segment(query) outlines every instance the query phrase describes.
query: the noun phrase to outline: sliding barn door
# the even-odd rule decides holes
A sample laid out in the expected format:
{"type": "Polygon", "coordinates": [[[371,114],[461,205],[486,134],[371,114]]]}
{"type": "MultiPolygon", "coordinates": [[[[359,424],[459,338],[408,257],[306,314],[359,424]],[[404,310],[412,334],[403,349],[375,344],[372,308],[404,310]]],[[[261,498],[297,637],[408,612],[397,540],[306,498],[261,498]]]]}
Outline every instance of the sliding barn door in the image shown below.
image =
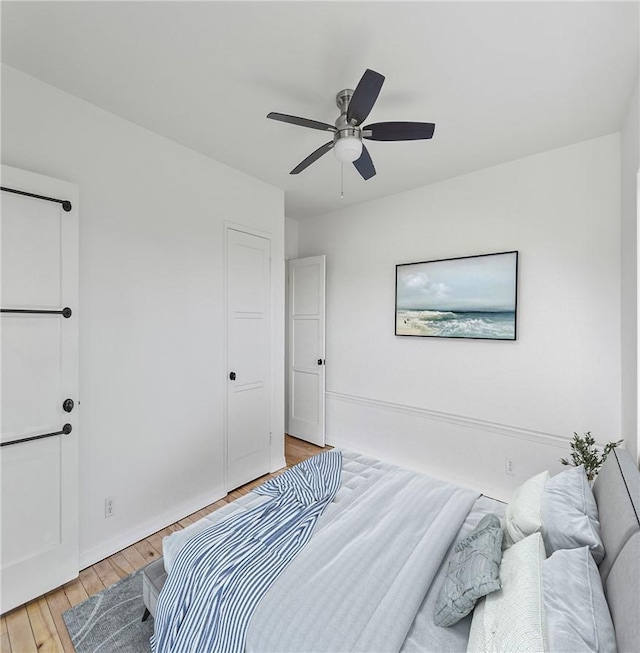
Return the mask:
{"type": "Polygon", "coordinates": [[[270,471],[271,414],[271,336],[270,239],[228,227],[227,232],[227,359],[228,363],[227,398],[227,489],[231,490],[270,471]]]}
{"type": "Polygon", "coordinates": [[[78,197],[76,187],[68,183],[2,166],[2,211],[0,235],[1,259],[1,396],[2,404],[0,461],[2,499],[1,572],[2,576],[0,612],[5,612],[76,577],[78,573],[78,197]],[[21,191],[44,197],[33,197],[12,191],[21,191]]]}
{"type": "Polygon", "coordinates": [[[289,264],[289,397],[288,434],[303,439],[319,446],[324,446],[325,440],[325,255],[290,260],[289,264]]]}

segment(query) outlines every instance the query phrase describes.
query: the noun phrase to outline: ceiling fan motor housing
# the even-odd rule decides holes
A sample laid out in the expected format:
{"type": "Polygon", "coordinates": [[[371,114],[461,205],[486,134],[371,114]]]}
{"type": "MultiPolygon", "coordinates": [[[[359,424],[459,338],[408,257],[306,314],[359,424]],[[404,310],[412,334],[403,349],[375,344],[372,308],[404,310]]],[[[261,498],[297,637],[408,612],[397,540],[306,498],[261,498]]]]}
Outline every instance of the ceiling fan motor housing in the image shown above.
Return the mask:
{"type": "Polygon", "coordinates": [[[340,111],[340,117],[334,122],[337,130],[334,135],[334,153],[337,159],[343,162],[352,162],[357,160],[361,156],[363,147],[361,129],[352,122],[347,121],[347,112],[349,104],[354,93],[354,89],[344,89],[336,95],[336,103],[340,111]]]}

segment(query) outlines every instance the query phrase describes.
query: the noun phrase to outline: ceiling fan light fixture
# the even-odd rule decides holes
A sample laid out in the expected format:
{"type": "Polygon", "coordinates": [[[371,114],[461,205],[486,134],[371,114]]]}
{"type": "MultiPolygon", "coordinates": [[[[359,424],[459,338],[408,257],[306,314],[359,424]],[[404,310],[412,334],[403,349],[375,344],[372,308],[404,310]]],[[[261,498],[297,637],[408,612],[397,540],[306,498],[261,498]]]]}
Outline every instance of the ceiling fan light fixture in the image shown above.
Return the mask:
{"type": "Polygon", "coordinates": [[[338,160],[344,163],[347,163],[355,161],[362,155],[363,144],[361,139],[355,136],[347,136],[336,139],[333,149],[335,155],[338,160]]]}

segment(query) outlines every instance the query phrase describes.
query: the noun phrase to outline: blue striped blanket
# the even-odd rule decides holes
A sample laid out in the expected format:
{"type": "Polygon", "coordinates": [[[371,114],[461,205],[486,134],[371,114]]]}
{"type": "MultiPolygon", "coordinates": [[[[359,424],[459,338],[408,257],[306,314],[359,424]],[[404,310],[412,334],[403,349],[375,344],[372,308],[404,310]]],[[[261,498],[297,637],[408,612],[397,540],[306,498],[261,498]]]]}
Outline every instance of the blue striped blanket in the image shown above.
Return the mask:
{"type": "Polygon", "coordinates": [[[158,600],[151,648],[154,653],[241,653],[244,649],[249,622],[260,600],[290,562],[309,540],[318,517],[332,500],[340,485],[342,458],[340,451],[330,451],[311,457],[253,491],[271,497],[268,501],[252,509],[224,520],[195,535],[180,550],[158,600]]]}

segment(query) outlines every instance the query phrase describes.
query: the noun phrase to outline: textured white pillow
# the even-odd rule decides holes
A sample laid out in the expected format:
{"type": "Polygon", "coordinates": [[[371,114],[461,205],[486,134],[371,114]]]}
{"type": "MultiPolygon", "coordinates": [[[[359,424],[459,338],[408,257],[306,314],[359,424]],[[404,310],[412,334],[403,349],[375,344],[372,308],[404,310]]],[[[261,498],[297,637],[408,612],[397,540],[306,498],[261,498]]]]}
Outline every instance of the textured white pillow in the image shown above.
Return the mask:
{"type": "Polygon", "coordinates": [[[478,599],[500,588],[498,577],[502,551],[503,529],[499,519],[495,514],[489,514],[484,516],[475,528],[468,535],[455,545],[453,555],[449,561],[446,578],[441,588],[436,601],[434,620],[437,626],[448,627],[454,625],[473,610],[478,599]]]}
{"type": "Polygon", "coordinates": [[[542,496],[549,474],[547,470],[526,481],[516,489],[511,501],[507,505],[505,513],[505,547],[509,547],[520,540],[532,534],[540,531],[542,527],[541,508],[542,496]]]}
{"type": "Polygon", "coordinates": [[[467,649],[468,653],[544,653],[546,640],[542,585],[542,565],[545,558],[545,552],[541,534],[535,533],[515,543],[504,552],[500,570],[501,589],[488,595],[478,603],[474,611],[467,649]]]}
{"type": "Polygon", "coordinates": [[[605,552],[601,537],[597,505],[582,464],[551,477],[546,483],[542,498],[542,532],[548,556],[560,549],[572,549],[588,546],[597,565],[602,562],[605,552]]]}

